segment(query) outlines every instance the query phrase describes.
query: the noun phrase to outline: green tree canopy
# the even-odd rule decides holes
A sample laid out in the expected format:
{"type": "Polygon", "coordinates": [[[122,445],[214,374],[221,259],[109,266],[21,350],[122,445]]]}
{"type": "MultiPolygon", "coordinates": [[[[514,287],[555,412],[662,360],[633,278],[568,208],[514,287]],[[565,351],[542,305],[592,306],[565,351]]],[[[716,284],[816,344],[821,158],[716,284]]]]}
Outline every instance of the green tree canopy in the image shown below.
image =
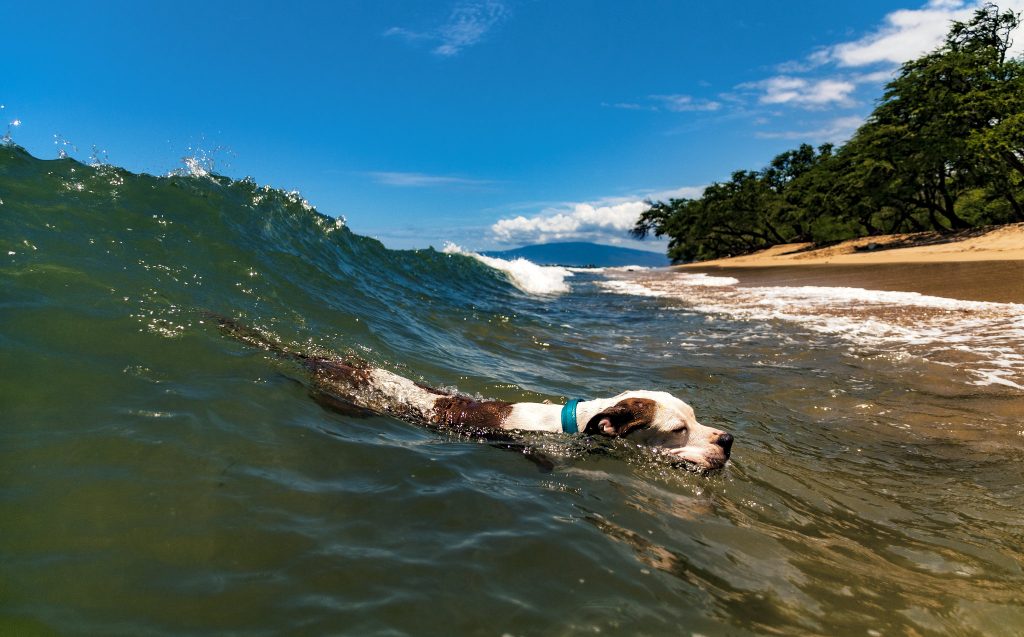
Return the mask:
{"type": "Polygon", "coordinates": [[[640,239],[650,234],[669,237],[669,256],[677,262],[736,255],[791,241],[833,241],[874,234],[927,230],[951,231],[973,226],[1024,220],[1024,60],[1007,57],[1020,16],[990,4],[978,9],[969,21],[953,23],[942,47],[903,65],[864,124],[843,147],[804,145],[779,155],[759,171],[737,170],[729,181],[710,185],[700,198],[651,202],[631,232],[640,239]]]}

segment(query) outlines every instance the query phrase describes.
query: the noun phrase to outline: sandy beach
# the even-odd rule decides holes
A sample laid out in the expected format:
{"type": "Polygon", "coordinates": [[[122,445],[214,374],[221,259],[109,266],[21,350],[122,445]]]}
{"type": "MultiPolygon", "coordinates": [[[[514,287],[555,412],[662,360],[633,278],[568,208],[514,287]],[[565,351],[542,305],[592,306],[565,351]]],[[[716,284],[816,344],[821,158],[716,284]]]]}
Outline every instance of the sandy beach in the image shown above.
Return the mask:
{"type": "Polygon", "coordinates": [[[808,244],[786,244],[748,255],[677,266],[678,269],[734,277],[740,280],[740,285],[831,286],[914,292],[936,296],[967,300],[1024,303],[1024,224],[1013,224],[989,229],[973,230],[953,235],[922,233],[860,238],[817,249],[808,244]]]}

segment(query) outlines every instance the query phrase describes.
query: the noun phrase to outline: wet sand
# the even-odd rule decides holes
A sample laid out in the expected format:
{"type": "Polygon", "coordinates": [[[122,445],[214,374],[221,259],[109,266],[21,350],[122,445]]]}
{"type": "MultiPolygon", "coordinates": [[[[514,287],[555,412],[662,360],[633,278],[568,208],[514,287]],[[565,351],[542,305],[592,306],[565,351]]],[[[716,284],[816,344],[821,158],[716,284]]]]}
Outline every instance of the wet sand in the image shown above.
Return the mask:
{"type": "Polygon", "coordinates": [[[825,264],[748,267],[702,266],[698,264],[684,266],[686,271],[701,272],[716,276],[729,276],[738,279],[740,286],[806,286],[855,287],[876,290],[914,292],[934,296],[964,300],[1009,303],[1024,303],[1024,260],[1008,261],[979,261],[877,264],[825,264]]]}
{"type": "Polygon", "coordinates": [[[1024,303],[1024,224],[1018,223],[984,229],[975,229],[955,235],[924,233],[861,238],[818,249],[808,244],[779,245],[753,254],[679,266],[681,270],[737,278],[742,286],[809,286],[854,287],[877,290],[912,292],[960,300],[1024,303]]]}

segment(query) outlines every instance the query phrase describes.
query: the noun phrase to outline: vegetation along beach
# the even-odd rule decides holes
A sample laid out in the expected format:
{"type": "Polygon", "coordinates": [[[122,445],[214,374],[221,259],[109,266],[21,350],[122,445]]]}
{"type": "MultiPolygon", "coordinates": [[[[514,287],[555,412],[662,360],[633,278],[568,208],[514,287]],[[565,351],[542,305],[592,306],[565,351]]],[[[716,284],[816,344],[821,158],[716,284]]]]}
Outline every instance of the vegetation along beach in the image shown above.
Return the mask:
{"type": "Polygon", "coordinates": [[[356,635],[1012,636],[1024,634],[1024,66],[1019,3],[959,2],[744,5],[731,16],[697,5],[486,1],[280,6],[9,6],[0,112],[6,126],[0,161],[0,635],[356,635]],[[376,367],[464,399],[557,404],[637,390],[668,392],[692,406],[700,423],[735,438],[724,468],[690,471],[628,436],[520,431],[500,436],[460,426],[425,426],[346,399],[319,400],[307,357],[344,363],[357,381],[376,367]]]}

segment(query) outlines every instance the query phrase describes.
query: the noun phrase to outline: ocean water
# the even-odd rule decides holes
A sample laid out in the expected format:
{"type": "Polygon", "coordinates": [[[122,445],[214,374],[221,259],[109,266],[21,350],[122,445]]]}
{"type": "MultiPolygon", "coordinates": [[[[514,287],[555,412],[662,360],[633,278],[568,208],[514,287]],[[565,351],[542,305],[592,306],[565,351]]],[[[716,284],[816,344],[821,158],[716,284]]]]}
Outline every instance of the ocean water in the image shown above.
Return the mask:
{"type": "Polygon", "coordinates": [[[1024,306],[830,287],[745,287],[732,278],[643,269],[567,270],[482,259],[460,249],[393,251],[314,211],[299,195],[194,171],[161,178],[67,160],[42,161],[9,144],[0,155],[0,635],[1020,635],[1024,628],[1024,306]],[[734,433],[733,458],[723,471],[705,477],[675,469],[627,443],[557,435],[526,435],[522,441],[555,461],[552,472],[485,440],[427,430],[383,416],[359,417],[326,411],[309,398],[307,377],[293,364],[223,336],[205,312],[229,315],[298,349],[352,355],[429,384],[509,401],[601,396],[636,388],[668,390],[692,404],[702,422],[734,433]]]}

